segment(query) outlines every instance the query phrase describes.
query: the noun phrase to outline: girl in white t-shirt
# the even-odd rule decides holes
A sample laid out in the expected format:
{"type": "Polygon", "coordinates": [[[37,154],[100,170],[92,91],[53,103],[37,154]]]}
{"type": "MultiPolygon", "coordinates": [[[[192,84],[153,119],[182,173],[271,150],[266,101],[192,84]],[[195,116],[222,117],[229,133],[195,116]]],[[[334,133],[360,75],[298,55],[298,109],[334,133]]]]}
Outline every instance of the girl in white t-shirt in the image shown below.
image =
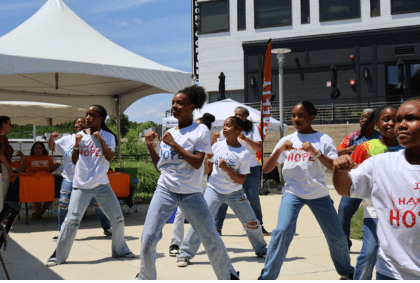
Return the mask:
{"type": "MultiPolygon", "coordinates": [[[[238,142],[238,136],[243,131],[247,134],[253,130],[253,124],[248,120],[243,120],[237,117],[233,116],[226,119],[224,123],[223,133],[226,139],[220,142],[215,143],[212,147],[213,153],[213,157],[207,161],[205,174],[212,171],[207,184],[207,188],[204,197],[213,216],[215,215],[221,204],[226,203],[228,204],[242,223],[255,252],[258,257],[265,257],[267,250],[260,224],[242,189],[242,185],[250,171],[250,166],[252,157],[248,150],[238,142]]],[[[180,264],[177,265],[181,267],[188,265],[189,260],[195,256],[201,243],[198,233],[191,227],[181,247],[181,251],[178,257],[180,264]]]]}
{"type": "Polygon", "coordinates": [[[208,96],[202,87],[194,85],[180,91],[173,97],[171,109],[174,117],[178,120],[178,126],[167,131],[163,136],[159,155],[154,149],[153,142],[157,137],[157,132],[147,132],[145,138],[153,162],[157,170],[161,173],[157,187],[148,210],[141,239],[141,251],[140,255],[141,263],[139,279],[148,280],[157,279],[156,264],[156,245],[161,238],[163,227],[177,207],[181,209],[193,228],[198,231],[216,275],[218,279],[226,280],[232,277],[237,278],[237,274],[231,265],[227,251],[215,227],[214,220],[203,196],[202,181],[204,170],[203,162],[206,153],[211,153],[210,132],[205,125],[194,123],[192,119],[192,113],[194,109],[201,109],[208,96]]]}
{"type": "Polygon", "coordinates": [[[397,111],[394,132],[397,137],[399,144],[405,147],[403,150],[376,155],[366,160],[355,169],[355,163],[349,155],[343,155],[334,161],[333,182],[338,193],[344,196],[358,198],[370,198],[376,211],[378,222],[376,229],[379,242],[379,249],[377,254],[376,273],[376,280],[403,279],[420,279],[420,202],[420,96],[406,101],[397,111]]]}
{"type": "Polygon", "coordinates": [[[71,199],[67,215],[60,231],[55,251],[47,262],[46,266],[54,266],[65,262],[69,254],[82,218],[92,198],[95,197],[103,212],[110,221],[113,230],[112,237],[112,257],[116,257],[134,258],[135,256],[129,249],[126,244],[124,237],[124,218],[118,200],[109,184],[107,173],[109,169],[109,162],[113,160],[116,141],[114,134],[108,128],[105,123],[107,115],[106,109],[99,105],[93,105],[88,108],[86,112],[86,123],[87,129],[76,134],[75,141],[72,152],[72,160],[75,165],[75,170],[73,180],[73,187],[71,199]]]}
{"type": "Polygon", "coordinates": [[[332,169],[333,159],[337,158],[337,152],[333,140],[327,135],[313,130],[312,124],[317,113],[315,106],[310,101],[302,101],[295,106],[292,113],[292,123],[298,131],[281,139],[275,147],[270,157],[263,166],[263,172],[267,173],[273,170],[276,165],[284,163],[283,168],[283,174],[285,181],[277,226],[272,233],[264,268],[259,279],[276,280],[286,256],[288,248],[295,234],[297,218],[302,207],[307,204],[315,216],[327,240],[332,260],[338,273],[345,278],[352,278],[354,270],[350,263],[350,258],[346,238],[340,226],[337,213],[331,200],[326,182],[325,168],[332,169]]]}
{"type": "MultiPolygon", "coordinates": [[[[172,235],[171,244],[169,248],[169,256],[176,256],[179,252],[179,248],[183,242],[184,236],[184,225],[185,217],[180,208],[178,208],[173,222],[173,231],[172,235]]],[[[211,126],[215,119],[214,115],[208,113],[204,113],[202,117],[198,118],[195,122],[199,124],[203,124],[207,126],[209,130],[211,130],[211,126]]],[[[202,183],[204,191],[207,186],[207,173],[203,177],[203,181],[202,183]]]]}

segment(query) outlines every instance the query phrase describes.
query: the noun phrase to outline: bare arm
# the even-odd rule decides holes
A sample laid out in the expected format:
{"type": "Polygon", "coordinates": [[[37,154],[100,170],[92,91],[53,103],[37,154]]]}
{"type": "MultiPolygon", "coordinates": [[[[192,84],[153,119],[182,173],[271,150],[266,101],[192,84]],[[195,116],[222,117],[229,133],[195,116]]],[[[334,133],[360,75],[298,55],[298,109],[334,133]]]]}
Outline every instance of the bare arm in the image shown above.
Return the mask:
{"type": "Polygon", "coordinates": [[[102,149],[105,159],[109,162],[111,162],[113,159],[115,155],[114,151],[108,147],[108,146],[105,141],[103,137],[101,136],[99,131],[97,131],[93,133],[93,137],[97,138],[101,143],[102,149]]]}
{"type": "Polygon", "coordinates": [[[196,169],[198,169],[202,166],[205,155],[205,153],[203,152],[199,152],[195,151],[194,153],[191,153],[186,150],[179,145],[179,144],[175,142],[172,136],[169,132],[166,132],[163,137],[163,142],[168,145],[172,147],[186,162],[196,169]]]}
{"type": "MultiPolygon", "coordinates": [[[[318,159],[324,166],[330,170],[333,170],[333,159],[332,159],[328,157],[323,154],[321,154],[318,158],[318,159]]],[[[307,152],[313,155],[317,155],[319,152],[318,150],[314,148],[310,142],[306,142],[302,144],[302,149],[307,152]]]]}
{"type": "Polygon", "coordinates": [[[49,148],[51,151],[55,151],[55,144],[54,139],[58,137],[60,135],[56,132],[52,133],[49,139],[49,144],[48,142],[49,148]]]}
{"type": "Polygon", "coordinates": [[[212,144],[216,143],[218,138],[220,138],[220,132],[215,132],[213,135],[213,137],[211,143],[212,144]]]}
{"type": "Polygon", "coordinates": [[[75,166],[77,162],[79,157],[79,147],[82,137],[82,135],[81,134],[77,134],[75,138],[75,142],[72,153],[72,161],[75,166]]]}
{"type": "Polygon", "coordinates": [[[342,149],[337,149],[338,155],[339,156],[349,154],[355,150],[357,146],[358,145],[352,145],[352,146],[342,149]]]}
{"type": "Polygon", "coordinates": [[[236,172],[231,168],[229,167],[224,159],[220,159],[219,162],[219,168],[220,168],[226,172],[233,181],[239,184],[243,184],[245,182],[247,175],[245,174],[240,174],[236,172]]]}
{"type": "Polygon", "coordinates": [[[146,133],[145,138],[146,144],[148,148],[149,152],[151,156],[152,161],[157,171],[160,172],[157,167],[157,164],[160,158],[159,157],[153,144],[154,141],[158,138],[158,134],[152,131],[150,131],[146,133]]]}
{"type": "Polygon", "coordinates": [[[287,140],[281,145],[281,146],[277,148],[275,152],[269,157],[267,161],[265,161],[263,166],[262,169],[263,173],[267,174],[268,173],[272,171],[274,169],[278,162],[278,160],[282,152],[289,150],[293,148],[293,144],[291,141],[287,140]]]}
{"type": "Polygon", "coordinates": [[[257,142],[252,140],[248,138],[242,133],[239,136],[239,138],[243,140],[245,142],[249,144],[253,149],[257,151],[261,151],[262,149],[262,141],[257,142]]]}
{"type": "Polygon", "coordinates": [[[352,181],[348,172],[357,166],[354,163],[352,158],[348,155],[344,155],[339,157],[333,161],[333,183],[336,190],[340,195],[348,197],[350,196],[350,190],[352,183],[352,181]]]}

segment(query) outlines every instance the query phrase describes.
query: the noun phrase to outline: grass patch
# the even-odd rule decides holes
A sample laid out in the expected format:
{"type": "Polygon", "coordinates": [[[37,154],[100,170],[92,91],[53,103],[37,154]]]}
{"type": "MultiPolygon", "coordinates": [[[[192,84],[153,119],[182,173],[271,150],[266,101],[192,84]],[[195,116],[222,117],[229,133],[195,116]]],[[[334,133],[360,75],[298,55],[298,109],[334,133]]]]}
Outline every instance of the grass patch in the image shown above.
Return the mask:
{"type": "Polygon", "coordinates": [[[364,204],[362,204],[357,211],[353,217],[351,221],[350,238],[359,240],[363,239],[363,231],[362,233],[363,224],[364,204]]]}

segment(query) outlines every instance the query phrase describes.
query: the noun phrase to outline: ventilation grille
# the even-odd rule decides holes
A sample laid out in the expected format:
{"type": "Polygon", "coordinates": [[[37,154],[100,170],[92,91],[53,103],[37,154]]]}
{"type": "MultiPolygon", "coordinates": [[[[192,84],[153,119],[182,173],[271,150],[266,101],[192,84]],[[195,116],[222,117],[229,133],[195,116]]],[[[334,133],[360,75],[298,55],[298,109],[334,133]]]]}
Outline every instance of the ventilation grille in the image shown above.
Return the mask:
{"type": "Polygon", "coordinates": [[[401,55],[414,55],[415,53],[415,46],[401,46],[399,47],[395,47],[394,49],[394,53],[396,56],[401,55]]]}

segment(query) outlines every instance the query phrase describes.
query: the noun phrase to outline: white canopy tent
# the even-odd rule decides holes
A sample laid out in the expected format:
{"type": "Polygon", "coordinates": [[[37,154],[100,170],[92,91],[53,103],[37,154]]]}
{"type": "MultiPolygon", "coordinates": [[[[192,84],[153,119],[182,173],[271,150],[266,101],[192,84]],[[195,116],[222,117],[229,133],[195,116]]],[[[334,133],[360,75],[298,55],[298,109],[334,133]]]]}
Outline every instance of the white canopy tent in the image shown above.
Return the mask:
{"type": "MultiPolygon", "coordinates": [[[[202,109],[198,110],[194,110],[193,115],[195,120],[203,116],[204,113],[209,113],[215,116],[216,120],[212,124],[212,131],[216,131],[220,130],[223,126],[225,119],[229,117],[234,115],[234,110],[239,106],[247,108],[250,114],[248,118],[250,120],[255,124],[260,125],[260,117],[261,113],[257,110],[244,104],[238,102],[231,99],[225,99],[220,101],[215,102],[204,105],[202,109]]],[[[167,128],[171,128],[176,126],[179,121],[172,116],[162,119],[162,124],[163,130],[167,128]]],[[[268,129],[270,131],[279,131],[280,122],[274,118],[270,117],[270,121],[268,129]]],[[[287,134],[288,127],[285,123],[284,128],[287,134]]]]}
{"type": "Polygon", "coordinates": [[[49,0],[33,16],[12,31],[0,38],[0,101],[29,101],[55,103],[85,108],[92,104],[98,104],[103,106],[107,109],[108,115],[117,117],[117,127],[119,132],[119,121],[120,113],[127,109],[134,102],[143,97],[158,93],[175,93],[179,90],[191,84],[191,74],[183,72],[164,66],[142,57],[121,47],[104,37],[81,19],[61,0],[49,0]]]}

